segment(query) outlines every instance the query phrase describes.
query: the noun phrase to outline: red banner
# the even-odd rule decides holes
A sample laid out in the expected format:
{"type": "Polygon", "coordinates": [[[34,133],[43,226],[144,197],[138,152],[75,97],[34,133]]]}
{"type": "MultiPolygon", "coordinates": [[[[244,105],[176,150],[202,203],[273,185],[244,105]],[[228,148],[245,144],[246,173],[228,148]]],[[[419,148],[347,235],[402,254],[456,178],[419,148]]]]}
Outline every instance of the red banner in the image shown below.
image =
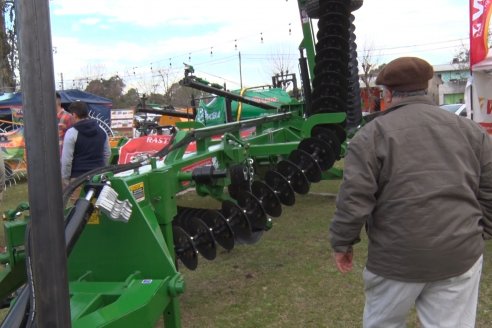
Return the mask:
{"type": "Polygon", "coordinates": [[[486,58],[488,51],[488,38],[489,24],[491,12],[491,4],[492,0],[470,0],[470,69],[476,64],[482,61],[486,58]]]}
{"type": "Polygon", "coordinates": [[[169,144],[172,136],[166,135],[154,135],[150,136],[145,136],[137,138],[132,139],[123,146],[120,149],[118,164],[124,164],[132,162],[134,159],[140,155],[145,154],[151,155],[156,153],[164,147],[169,144]]]}

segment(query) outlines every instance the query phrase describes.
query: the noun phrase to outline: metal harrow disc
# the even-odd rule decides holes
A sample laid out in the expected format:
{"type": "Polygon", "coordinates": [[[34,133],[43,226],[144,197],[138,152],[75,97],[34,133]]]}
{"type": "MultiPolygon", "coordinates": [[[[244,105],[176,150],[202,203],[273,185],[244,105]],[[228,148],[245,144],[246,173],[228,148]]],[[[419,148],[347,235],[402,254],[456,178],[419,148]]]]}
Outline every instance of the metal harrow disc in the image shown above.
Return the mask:
{"type": "Polygon", "coordinates": [[[225,218],[233,230],[235,235],[236,239],[246,239],[251,238],[252,234],[252,229],[251,224],[248,218],[243,211],[238,205],[231,201],[225,199],[222,203],[221,213],[225,218]]]}
{"type": "MultiPolygon", "coordinates": [[[[328,22],[324,20],[318,22],[319,32],[317,33],[318,37],[318,44],[324,45],[323,41],[325,41],[323,37],[319,38],[319,36],[324,36],[325,38],[333,36],[341,36],[347,40],[348,40],[349,36],[349,30],[348,17],[345,24],[335,24],[328,22]]],[[[337,16],[332,14],[328,19],[336,17],[337,16]]]]}
{"type": "Polygon", "coordinates": [[[310,184],[309,180],[299,167],[290,160],[281,160],[277,165],[278,172],[284,176],[288,180],[294,191],[300,194],[306,194],[309,192],[310,184]]]}
{"type": "Polygon", "coordinates": [[[326,128],[328,128],[334,131],[338,139],[341,143],[345,141],[347,137],[347,134],[345,129],[342,125],[338,124],[330,124],[332,125],[327,125],[326,128]]]}
{"type": "Polygon", "coordinates": [[[282,211],[281,203],[278,197],[273,189],[269,186],[263,182],[257,180],[252,183],[252,192],[255,197],[259,200],[265,211],[269,215],[273,217],[278,217],[281,215],[282,211]]]}
{"type": "Polygon", "coordinates": [[[194,244],[193,240],[181,227],[177,226],[173,226],[173,237],[175,252],[178,259],[190,270],[196,270],[198,263],[198,258],[197,254],[198,252],[194,244]]]}
{"type": "Polygon", "coordinates": [[[349,30],[349,22],[350,24],[348,17],[349,15],[348,10],[345,12],[331,12],[324,15],[325,19],[318,23],[319,30],[323,30],[324,31],[328,30],[329,32],[329,26],[339,26],[339,27],[344,29],[344,33],[342,34],[334,34],[336,35],[340,35],[344,36],[346,35],[345,30],[349,30]]]}
{"type": "Polygon", "coordinates": [[[205,223],[204,221],[197,217],[191,217],[187,222],[185,230],[191,237],[194,242],[196,248],[201,255],[205,258],[209,260],[215,259],[216,255],[216,243],[211,230],[205,223]]]}
{"type": "Polygon", "coordinates": [[[243,209],[251,224],[253,232],[256,231],[265,230],[267,223],[267,217],[264,209],[261,203],[251,192],[247,191],[242,191],[239,195],[237,200],[239,206],[243,209]]]}
{"type": "Polygon", "coordinates": [[[268,219],[264,210],[261,204],[257,198],[250,192],[244,191],[239,195],[238,200],[238,204],[243,210],[245,214],[249,219],[251,223],[252,227],[252,232],[251,236],[247,238],[243,238],[238,236],[236,239],[239,243],[248,244],[253,244],[257,242],[261,237],[267,225],[268,219]]]}
{"type": "Polygon", "coordinates": [[[341,150],[341,144],[335,131],[327,127],[320,126],[316,126],[312,129],[311,134],[312,136],[321,140],[328,143],[332,149],[338,159],[340,158],[341,150]]]}
{"type": "Polygon", "coordinates": [[[310,137],[302,140],[298,145],[298,149],[303,150],[309,154],[317,161],[319,165],[322,170],[327,170],[332,167],[336,159],[335,153],[329,144],[317,138],[310,137]]]}
{"type": "Polygon", "coordinates": [[[322,177],[322,172],[320,167],[316,160],[312,156],[306,152],[300,149],[296,149],[291,152],[289,156],[289,160],[291,161],[299,167],[300,167],[310,182],[317,182],[321,181],[322,177]]]}
{"type": "Polygon", "coordinates": [[[345,112],[346,108],[346,104],[344,100],[345,96],[339,97],[328,95],[322,95],[313,100],[313,106],[319,110],[315,113],[328,113],[341,112],[345,112]]]}
{"type": "Polygon", "coordinates": [[[289,206],[292,206],[295,202],[295,194],[294,190],[288,180],[284,176],[277,172],[272,170],[268,170],[265,175],[265,180],[266,184],[270,186],[274,190],[282,204],[289,206]]]}
{"type": "Polygon", "coordinates": [[[184,207],[178,207],[178,212],[174,219],[174,224],[180,226],[186,230],[186,226],[187,222],[188,219],[194,216],[193,214],[194,208],[184,207]]]}
{"type": "Polygon", "coordinates": [[[210,227],[211,227],[216,241],[220,246],[227,250],[232,250],[234,247],[234,240],[235,238],[233,230],[231,226],[223,215],[219,211],[215,210],[210,210],[206,209],[201,213],[200,218],[210,227]]]}
{"type": "MultiPolygon", "coordinates": [[[[344,63],[336,59],[329,59],[321,58],[314,68],[315,73],[319,74],[313,80],[313,85],[319,86],[326,82],[335,81],[340,84],[344,83],[342,80],[346,78],[346,74],[344,70],[339,66],[344,63]],[[328,74],[326,77],[320,78],[319,75],[325,75],[328,74]]],[[[320,94],[326,94],[325,92],[320,94]]]]}

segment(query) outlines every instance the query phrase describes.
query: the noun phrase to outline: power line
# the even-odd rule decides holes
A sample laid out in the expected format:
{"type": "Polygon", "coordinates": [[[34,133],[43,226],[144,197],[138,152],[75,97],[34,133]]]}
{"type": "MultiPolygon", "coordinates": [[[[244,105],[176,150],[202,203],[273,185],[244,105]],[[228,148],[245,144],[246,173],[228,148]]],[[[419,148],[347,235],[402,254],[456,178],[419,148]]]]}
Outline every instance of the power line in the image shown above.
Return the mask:
{"type": "Polygon", "coordinates": [[[409,45],[400,46],[390,47],[381,48],[377,49],[373,49],[373,51],[377,51],[390,50],[407,48],[418,47],[429,45],[443,44],[445,43],[461,41],[461,42],[466,41],[466,42],[470,41],[466,38],[461,38],[463,39],[457,39],[442,41],[425,43],[409,45]]]}
{"type": "MultiPolygon", "coordinates": [[[[101,74],[90,76],[78,77],[70,79],[65,78],[65,84],[80,85],[85,81],[88,83],[92,80],[101,79],[105,76],[111,76],[119,75],[123,80],[131,82],[137,79],[149,78],[149,75],[154,78],[158,76],[152,75],[152,70],[165,71],[168,75],[172,74],[176,74],[183,69],[172,66],[172,61],[188,56],[188,59],[194,54],[204,51],[211,52],[211,49],[217,49],[214,47],[199,49],[181,55],[177,55],[160,60],[152,61],[149,66],[150,68],[148,72],[135,73],[143,69],[147,70],[149,68],[141,66],[136,66],[124,69],[128,73],[124,74],[101,74]],[[169,63],[169,67],[159,67],[158,63],[169,63]]],[[[431,52],[460,47],[461,45],[435,46],[455,42],[469,42],[466,38],[439,41],[437,42],[429,42],[417,44],[358,50],[359,56],[371,52],[382,52],[377,54],[378,57],[384,57],[404,54],[404,49],[412,48],[412,52],[431,52]],[[429,46],[433,46],[430,48],[424,48],[429,46]],[[401,50],[395,52],[391,50],[401,50]]],[[[280,53],[270,54],[246,53],[242,52],[243,58],[252,61],[258,61],[270,59],[273,57],[280,57],[289,59],[293,54],[280,53]]],[[[222,57],[216,57],[213,59],[204,61],[197,63],[191,63],[194,67],[213,66],[222,64],[236,60],[237,56],[235,54],[222,57]]],[[[208,75],[225,80],[225,78],[208,73],[208,75]]],[[[236,42],[244,38],[239,38],[229,42],[236,42]]],[[[57,81],[58,85],[61,82],[57,81]]]]}

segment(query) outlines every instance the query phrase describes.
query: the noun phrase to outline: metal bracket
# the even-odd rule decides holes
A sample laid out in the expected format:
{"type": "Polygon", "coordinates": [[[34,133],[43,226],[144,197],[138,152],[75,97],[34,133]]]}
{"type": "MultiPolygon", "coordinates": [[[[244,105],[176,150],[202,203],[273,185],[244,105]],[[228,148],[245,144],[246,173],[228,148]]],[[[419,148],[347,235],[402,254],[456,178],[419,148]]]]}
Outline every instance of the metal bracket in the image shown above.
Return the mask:
{"type": "Polygon", "coordinates": [[[117,198],[118,195],[116,191],[108,185],[105,185],[101,191],[99,196],[94,206],[111,219],[115,221],[121,221],[127,223],[129,220],[132,213],[132,204],[127,200],[119,201],[117,198]]]}

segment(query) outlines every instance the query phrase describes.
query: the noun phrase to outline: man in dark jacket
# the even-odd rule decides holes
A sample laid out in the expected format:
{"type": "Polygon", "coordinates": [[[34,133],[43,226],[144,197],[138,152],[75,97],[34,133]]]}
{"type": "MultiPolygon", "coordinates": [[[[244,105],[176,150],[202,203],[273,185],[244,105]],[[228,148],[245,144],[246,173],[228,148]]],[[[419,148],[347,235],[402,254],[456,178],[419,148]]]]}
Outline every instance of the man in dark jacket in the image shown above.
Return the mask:
{"type": "Polygon", "coordinates": [[[359,242],[362,227],[366,225],[369,242],[367,263],[363,274],[366,298],[364,313],[364,327],[404,327],[408,312],[414,304],[423,327],[473,327],[475,323],[478,293],[485,239],[490,239],[492,231],[492,146],[489,135],[474,122],[443,110],[436,106],[426,94],[428,82],[433,77],[433,69],[426,61],[413,57],[402,57],[387,64],[379,74],[375,83],[384,86],[384,99],[388,109],[361,129],[350,142],[345,160],[344,177],[337,199],[337,207],[330,229],[330,239],[337,268],[344,273],[352,270],[353,245],[359,242]]]}
{"type": "Polygon", "coordinates": [[[110,150],[108,137],[105,131],[98,125],[97,121],[90,119],[88,115],[88,105],[84,102],[78,101],[73,103],[69,106],[69,110],[74,117],[74,124],[66,133],[64,139],[61,162],[63,185],[67,185],[71,179],[76,178],[91,170],[108,165],[110,154],[110,150]]]}

